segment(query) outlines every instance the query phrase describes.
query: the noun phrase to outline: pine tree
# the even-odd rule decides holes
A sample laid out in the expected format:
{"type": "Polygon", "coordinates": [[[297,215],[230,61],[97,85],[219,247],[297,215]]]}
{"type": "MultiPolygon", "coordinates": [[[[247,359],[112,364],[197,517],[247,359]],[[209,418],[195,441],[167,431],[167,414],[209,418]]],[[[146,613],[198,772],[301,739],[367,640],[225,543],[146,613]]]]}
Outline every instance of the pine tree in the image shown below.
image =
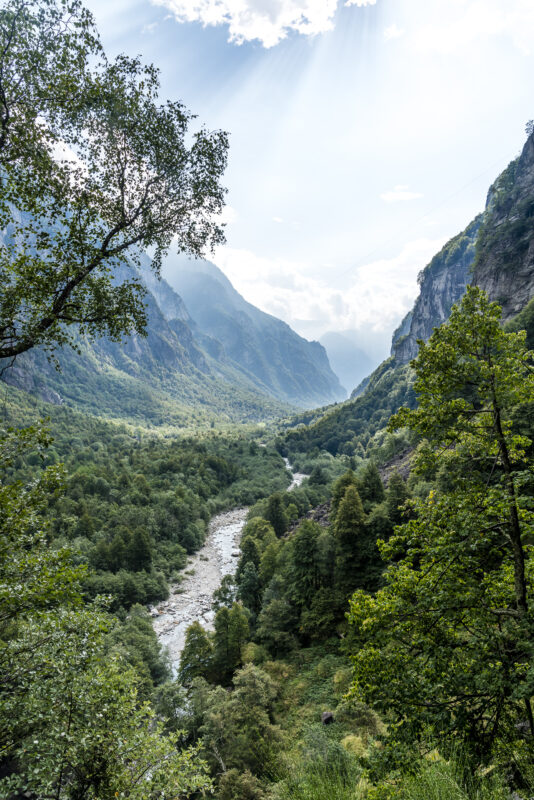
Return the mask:
{"type": "Polygon", "coordinates": [[[239,584],[238,597],[246,608],[248,608],[255,616],[261,608],[261,585],[257,570],[253,562],[249,561],[242,572],[239,584]]]}
{"type": "Polygon", "coordinates": [[[359,473],[357,477],[357,486],[364,509],[367,512],[375,505],[383,501],[385,496],[384,488],[376,465],[374,461],[370,461],[359,473]]]}
{"type": "Polygon", "coordinates": [[[334,525],[337,547],[336,570],[336,588],[347,598],[356,588],[374,588],[380,568],[380,560],[375,541],[365,524],[365,516],[360,498],[355,486],[349,485],[340,504],[334,525]]]}
{"type": "Polygon", "coordinates": [[[265,514],[265,517],[272,526],[278,538],[282,537],[286,532],[288,528],[288,521],[283,502],[282,495],[279,493],[275,493],[269,497],[265,514]]]}
{"type": "Polygon", "coordinates": [[[330,514],[330,521],[334,524],[339,506],[345,495],[346,489],[351,485],[357,488],[357,482],[356,477],[352,469],[350,469],[336,480],[333,486],[330,514]]]}
{"type": "Polygon", "coordinates": [[[252,563],[257,571],[259,569],[261,557],[257,543],[252,537],[248,536],[241,542],[241,554],[236,572],[236,583],[240,584],[242,575],[248,563],[252,563]]]}
{"type": "Polygon", "coordinates": [[[181,655],[178,676],[182,684],[186,686],[190,684],[194,678],[201,677],[207,678],[212,668],[213,650],[213,646],[207,633],[198,621],[194,621],[187,629],[184,647],[181,655]]]}
{"type": "Polygon", "coordinates": [[[296,531],[291,540],[291,559],[289,568],[290,596],[298,606],[303,607],[310,604],[316,591],[319,587],[320,583],[317,553],[317,543],[322,529],[317,523],[306,519],[296,531]]]}

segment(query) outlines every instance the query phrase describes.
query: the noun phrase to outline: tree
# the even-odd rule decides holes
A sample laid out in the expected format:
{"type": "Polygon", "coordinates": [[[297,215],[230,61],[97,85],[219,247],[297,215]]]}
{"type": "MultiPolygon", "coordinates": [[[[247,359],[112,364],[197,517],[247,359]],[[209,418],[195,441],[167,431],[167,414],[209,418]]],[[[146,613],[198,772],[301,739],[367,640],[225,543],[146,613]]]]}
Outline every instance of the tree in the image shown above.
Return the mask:
{"type": "Polygon", "coordinates": [[[320,585],[320,580],[317,553],[317,542],[322,530],[318,523],[309,520],[305,520],[296,531],[291,540],[291,555],[289,569],[290,597],[300,608],[309,606],[315,593],[320,585]]]}
{"type": "Polygon", "coordinates": [[[73,342],[72,326],[91,336],[106,335],[116,340],[133,331],[145,332],[146,319],[142,302],[144,292],[135,268],[145,247],[153,252],[152,267],[158,275],[162,258],[175,238],[178,251],[198,255],[223,240],[222,229],[212,219],[222,210],[224,191],[218,183],[226,165],[227,137],[223,132],[189,131],[192,116],[179,102],[160,103],[158,70],[122,55],[112,62],[105,59],[91,15],[78,0],[10,0],[0,11],[0,170],[2,174],[0,226],[7,231],[0,248],[0,358],[13,358],[35,346],[48,348],[73,342]]]}
{"type": "Polygon", "coordinates": [[[375,504],[382,502],[385,496],[384,489],[377,466],[374,461],[370,461],[359,473],[357,477],[357,486],[364,509],[368,512],[375,504]]]}
{"type": "MultiPolygon", "coordinates": [[[[218,686],[212,688],[200,679],[195,680],[190,691],[190,696],[195,734],[202,738],[203,751],[215,770],[225,776],[229,771],[238,770],[242,773],[248,770],[257,775],[268,775],[273,765],[272,758],[281,741],[279,729],[273,722],[274,702],[278,693],[278,687],[267,673],[253,665],[247,665],[236,673],[234,679],[234,691],[230,692],[218,686]]],[[[238,791],[258,784],[253,780],[238,781],[233,777],[227,781],[221,780],[225,792],[235,791],[229,797],[242,798],[238,791]]],[[[254,792],[251,796],[245,792],[242,799],[258,797],[254,792]]]]}
{"type": "Polygon", "coordinates": [[[267,521],[261,517],[252,517],[246,524],[243,530],[242,538],[244,539],[249,536],[257,541],[262,543],[262,547],[264,547],[275,539],[274,531],[271,525],[267,521]]]}
{"type": "Polygon", "coordinates": [[[235,582],[234,576],[230,574],[223,576],[219,588],[213,593],[212,608],[216,612],[223,606],[230,608],[236,600],[237,588],[235,582]]]}
{"type": "Polygon", "coordinates": [[[213,652],[213,646],[207,633],[197,620],[187,627],[184,647],[180,659],[180,665],[178,673],[178,677],[184,686],[188,686],[195,678],[200,677],[206,678],[209,674],[212,666],[213,652]]]}
{"type": "Polygon", "coordinates": [[[286,533],[288,526],[288,521],[283,501],[282,495],[279,493],[275,493],[268,498],[267,507],[264,517],[271,525],[274,530],[277,537],[280,538],[286,533]]]}
{"type": "Polygon", "coordinates": [[[534,516],[525,489],[532,480],[532,466],[525,461],[525,450],[531,442],[513,429],[513,409],[534,396],[533,354],[525,349],[525,332],[507,333],[500,327],[500,310],[480,289],[470,286],[460,305],[453,307],[449,321],[436,330],[427,344],[421,342],[415,367],[418,408],[401,410],[392,420],[391,427],[407,426],[422,438],[414,467],[421,473],[447,468],[447,486],[414,503],[414,515],[381,550],[385,558],[394,560],[386,569],[384,587],[373,598],[359,590],[352,599],[350,615],[355,634],[355,692],[391,718],[392,740],[415,743],[423,738],[450,748],[462,741],[471,769],[497,755],[499,747],[516,746],[519,723],[526,717],[527,725],[534,734],[530,699],[533,685],[532,604],[527,575],[532,568],[531,539],[534,532],[534,516]]]}
{"type": "Polygon", "coordinates": [[[243,605],[251,611],[255,616],[261,608],[261,585],[257,570],[252,561],[248,561],[242,573],[239,585],[238,595],[243,605]]]}
{"type": "Polygon", "coordinates": [[[288,600],[286,594],[286,583],[280,574],[275,574],[264,593],[262,609],[258,617],[258,625],[256,635],[256,639],[264,644],[274,656],[278,658],[294,648],[297,643],[295,635],[298,623],[298,616],[295,608],[288,600]]]}
{"type": "Polygon", "coordinates": [[[346,597],[359,587],[370,589],[375,587],[380,568],[380,560],[374,537],[371,530],[365,526],[365,517],[361,501],[357,490],[354,485],[349,485],[341,502],[335,519],[334,530],[337,545],[336,572],[336,588],[346,597]]]}
{"type": "Polygon", "coordinates": [[[396,525],[401,523],[405,517],[405,511],[403,507],[409,498],[410,494],[405,481],[399,473],[395,470],[389,479],[386,496],[386,508],[389,519],[392,525],[396,525]]]}
{"type": "Polygon", "coordinates": [[[241,554],[236,572],[236,581],[239,586],[244,570],[249,563],[252,563],[257,571],[259,568],[261,556],[257,543],[252,537],[248,536],[241,542],[241,554]]]}
{"type": "Polygon", "coordinates": [[[352,469],[350,469],[337,479],[334,484],[332,490],[332,496],[330,513],[330,517],[332,524],[334,521],[340,504],[345,495],[346,490],[349,485],[357,487],[357,479],[352,469]]]}
{"type": "Polygon", "coordinates": [[[247,639],[249,632],[249,626],[247,614],[242,605],[235,602],[230,610],[224,606],[218,610],[215,619],[215,630],[213,642],[213,663],[217,678],[222,683],[229,682],[234,671],[241,663],[241,650],[247,639]]]}
{"type": "Polygon", "coordinates": [[[280,546],[280,542],[276,541],[269,544],[262,553],[259,574],[262,588],[265,588],[270,582],[275,573],[277,565],[280,546]]]}

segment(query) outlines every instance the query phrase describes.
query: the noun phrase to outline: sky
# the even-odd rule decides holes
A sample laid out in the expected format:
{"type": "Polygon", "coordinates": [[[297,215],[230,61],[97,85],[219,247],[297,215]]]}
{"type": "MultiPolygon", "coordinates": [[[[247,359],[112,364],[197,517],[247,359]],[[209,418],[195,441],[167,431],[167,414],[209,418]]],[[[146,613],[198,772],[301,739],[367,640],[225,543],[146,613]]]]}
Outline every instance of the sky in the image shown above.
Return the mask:
{"type": "Polygon", "coordinates": [[[88,0],[108,53],[138,54],[161,69],[162,97],[181,100],[207,128],[228,130],[230,137],[229,163],[224,182],[228,190],[225,214],[227,243],[211,257],[248,301],[288,322],[301,335],[314,340],[327,331],[355,331],[359,344],[378,360],[388,353],[392,331],[415,302],[418,273],[447,240],[462,230],[484,206],[487,189],[496,176],[522,149],[526,121],[534,117],[534,1],[522,0],[88,0]]]}

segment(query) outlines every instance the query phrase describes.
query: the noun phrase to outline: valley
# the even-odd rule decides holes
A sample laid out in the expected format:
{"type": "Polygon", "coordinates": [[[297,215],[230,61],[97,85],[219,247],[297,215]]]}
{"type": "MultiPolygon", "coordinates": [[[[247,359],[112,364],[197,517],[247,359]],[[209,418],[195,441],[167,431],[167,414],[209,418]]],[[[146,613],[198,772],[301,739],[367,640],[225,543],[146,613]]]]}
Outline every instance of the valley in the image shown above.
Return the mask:
{"type": "MultiPolygon", "coordinates": [[[[438,236],[440,204],[427,211],[428,166],[444,168],[436,137],[417,154],[412,187],[402,175],[416,126],[398,127],[383,146],[374,112],[381,86],[368,79],[370,132],[352,169],[355,129],[336,123],[346,103],[360,91],[356,64],[349,70],[350,92],[341,93],[342,72],[328,82],[329,99],[320,125],[315,97],[328,61],[353,53],[355,28],[343,25],[344,40],[335,40],[338,18],[360,20],[362,57],[373,47],[399,74],[405,63],[393,54],[409,41],[410,58],[432,59],[395,20],[382,31],[375,2],[330,3],[317,30],[303,5],[242,3],[237,18],[229,2],[205,19],[206,4],[184,10],[148,4],[157,21],[144,22],[141,3],[112,45],[127,41],[136,25],[153,52],[165,43],[200,86],[206,75],[222,98],[232,84],[246,126],[234,138],[245,153],[248,196],[228,155],[230,136],[222,127],[209,128],[162,90],[169,78],[136,55],[107,55],[91,11],[76,0],[0,1],[0,719],[0,800],[530,800],[534,793],[534,123],[529,120],[520,152],[490,185],[480,214],[471,206],[450,240],[438,236]],[[256,119],[244,88],[294,72],[295,94],[262,93],[261,146],[250,142],[256,119]],[[391,232],[415,228],[418,237],[393,253],[391,232]],[[212,80],[217,51],[237,45],[233,58],[212,80]],[[282,162],[292,119],[298,135],[291,158],[282,162]],[[389,356],[377,365],[386,332],[395,327],[389,356]],[[305,95],[313,85],[313,126],[307,125],[305,95]],[[388,159],[397,146],[405,149],[394,170],[388,159]],[[315,142],[313,170],[305,153],[309,141],[315,142]],[[284,60],[255,66],[278,50],[284,60]],[[230,40],[217,37],[222,18],[230,40]]],[[[477,139],[466,112],[461,135],[477,139]]],[[[443,185],[431,188],[442,203],[443,185]]]]}

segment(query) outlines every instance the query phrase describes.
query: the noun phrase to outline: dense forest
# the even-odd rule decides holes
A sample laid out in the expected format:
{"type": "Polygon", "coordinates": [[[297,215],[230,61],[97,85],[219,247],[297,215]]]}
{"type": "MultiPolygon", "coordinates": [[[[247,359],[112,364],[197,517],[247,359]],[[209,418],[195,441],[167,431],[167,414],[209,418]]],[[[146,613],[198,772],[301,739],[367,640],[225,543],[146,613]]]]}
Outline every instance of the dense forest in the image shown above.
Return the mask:
{"type": "MultiPolygon", "coordinates": [[[[236,401],[221,427],[191,404],[176,428],[161,406],[144,426],[142,406],[117,423],[90,397],[84,410],[50,404],[3,382],[0,416],[0,798],[74,800],[214,798],[221,800],[525,800],[534,793],[533,631],[534,443],[534,300],[503,322],[501,306],[472,285],[407,365],[390,358],[372,374],[358,398],[284,419],[265,424],[235,423],[236,401]],[[153,606],[181,587],[189,557],[203,546],[212,516],[238,506],[248,509],[236,572],[225,576],[212,598],[213,630],[195,621],[189,627],[176,670],[152,628],[153,606]],[[284,457],[307,478],[292,489],[284,457]]],[[[0,251],[0,369],[38,348],[67,381],[77,379],[61,356],[84,337],[114,340],[147,333],[143,291],[134,274],[118,282],[150,247],[155,274],[176,235],[180,251],[198,256],[224,238],[214,219],[223,205],[227,139],[223,132],[190,131],[194,118],[179,103],[159,103],[159,74],[136,59],[107,60],[90,14],[78,0],[9,0],[0,9],[0,217],[5,235],[0,251]]],[[[515,189],[516,166],[497,184],[487,212],[502,214],[519,203],[529,220],[503,229],[515,255],[528,253],[532,208],[515,189]]],[[[460,236],[455,251],[479,264],[495,248],[505,251],[485,217],[477,245],[460,236]]]]}

